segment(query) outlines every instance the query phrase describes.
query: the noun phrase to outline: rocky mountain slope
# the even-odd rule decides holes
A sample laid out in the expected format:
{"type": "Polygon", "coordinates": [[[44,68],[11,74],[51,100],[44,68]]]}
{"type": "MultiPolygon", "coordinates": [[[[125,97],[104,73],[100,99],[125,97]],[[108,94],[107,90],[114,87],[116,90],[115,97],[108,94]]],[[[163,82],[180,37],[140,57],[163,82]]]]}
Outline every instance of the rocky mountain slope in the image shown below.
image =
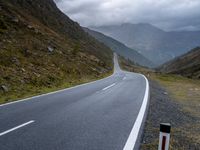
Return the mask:
{"type": "Polygon", "coordinates": [[[64,84],[63,88],[69,86],[103,77],[106,74],[111,73],[112,69],[112,51],[89,35],[80,27],[78,23],[72,21],[57,8],[53,0],[1,0],[0,3],[0,96],[0,101],[8,101],[11,99],[16,99],[28,95],[30,95],[42,92],[46,89],[60,87],[64,84]]]}
{"type": "Polygon", "coordinates": [[[109,26],[95,27],[91,27],[91,29],[95,30],[112,37],[128,46],[129,47],[134,49],[141,53],[144,56],[155,63],[155,64],[160,65],[165,62],[170,60],[187,52],[188,50],[200,45],[200,31],[193,31],[166,32],[156,27],[149,24],[146,24],[143,23],[139,24],[124,24],[117,26],[109,26]]]}
{"type": "Polygon", "coordinates": [[[176,58],[173,60],[166,63],[159,68],[162,72],[169,73],[179,74],[184,76],[192,78],[196,78],[200,79],[200,47],[198,47],[181,56],[176,58]]]}
{"type": "Polygon", "coordinates": [[[128,47],[116,40],[101,33],[91,30],[87,28],[85,28],[83,29],[91,35],[91,36],[95,37],[95,38],[109,47],[115,52],[120,55],[127,59],[131,60],[133,62],[142,66],[150,67],[154,67],[154,64],[146,58],[136,51],[128,47]]]}

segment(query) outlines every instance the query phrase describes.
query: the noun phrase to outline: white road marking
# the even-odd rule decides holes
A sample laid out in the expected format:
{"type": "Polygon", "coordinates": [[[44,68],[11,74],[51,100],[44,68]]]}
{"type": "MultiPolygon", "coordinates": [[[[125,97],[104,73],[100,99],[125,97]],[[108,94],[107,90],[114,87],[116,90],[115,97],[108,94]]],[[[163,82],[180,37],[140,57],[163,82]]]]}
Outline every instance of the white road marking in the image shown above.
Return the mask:
{"type": "Polygon", "coordinates": [[[126,80],[126,77],[124,77],[123,80],[126,80]]]}
{"type": "MultiPolygon", "coordinates": [[[[73,89],[87,85],[89,85],[97,82],[100,81],[110,78],[116,75],[117,74],[115,70],[113,73],[113,74],[105,78],[98,80],[82,84],[78,85],[73,87],[67,88],[60,90],[48,93],[35,96],[19,100],[3,104],[0,104],[0,107],[6,106],[8,105],[17,103],[29,100],[36,98],[42,97],[44,96],[51,95],[53,94],[62,92],[73,89]]],[[[114,53],[114,57],[113,60],[116,61],[115,58],[116,57],[118,56],[115,54],[114,53]]]]}
{"type": "Polygon", "coordinates": [[[114,86],[115,85],[117,84],[115,83],[111,84],[112,85],[105,87],[103,90],[102,88],[103,91],[108,89],[114,86]]]}
{"type": "Polygon", "coordinates": [[[1,133],[0,132],[0,136],[2,136],[8,133],[23,127],[32,123],[36,121],[32,120],[30,121],[20,125],[8,130],[1,133]]]}
{"type": "Polygon", "coordinates": [[[144,118],[147,106],[149,97],[149,83],[147,79],[144,75],[141,75],[145,78],[146,82],[146,89],[145,94],[143,100],[143,102],[138,115],[133,127],[130,134],[124,147],[123,150],[133,150],[135,146],[137,140],[141,125],[142,125],[143,119],[144,118]]]}
{"type": "Polygon", "coordinates": [[[72,87],[56,91],[48,93],[35,96],[19,100],[3,104],[0,104],[0,107],[5,106],[12,104],[13,104],[29,100],[36,98],[42,97],[45,96],[54,94],[62,92],[73,89],[87,85],[89,85],[99,81],[107,79],[112,77],[116,74],[114,72],[113,74],[105,78],[98,80],[82,84],[72,87]]]}

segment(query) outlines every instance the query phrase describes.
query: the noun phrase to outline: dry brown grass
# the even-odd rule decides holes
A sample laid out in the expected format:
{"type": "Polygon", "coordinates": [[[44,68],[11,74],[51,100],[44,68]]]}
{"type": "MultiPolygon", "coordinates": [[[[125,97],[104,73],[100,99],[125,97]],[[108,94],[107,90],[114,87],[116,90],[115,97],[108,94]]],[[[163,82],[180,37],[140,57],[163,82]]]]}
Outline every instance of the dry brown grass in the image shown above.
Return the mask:
{"type": "Polygon", "coordinates": [[[27,97],[38,94],[45,93],[56,90],[95,80],[111,74],[113,66],[112,61],[112,51],[108,48],[94,39],[84,32],[78,24],[63,16],[58,9],[57,10],[54,3],[48,3],[51,1],[39,1],[30,3],[25,0],[18,1],[14,0],[3,0],[1,4],[0,17],[0,103],[5,103],[10,101],[27,97]],[[50,46],[53,51],[48,51],[50,46]],[[45,13],[42,16],[41,13],[45,13]]]}
{"type": "MultiPolygon", "coordinates": [[[[199,144],[200,146],[200,80],[195,79],[191,79],[184,77],[176,75],[168,74],[156,73],[155,71],[137,66],[133,65],[129,62],[125,61],[122,57],[120,61],[120,62],[123,69],[136,72],[141,73],[145,75],[151,80],[158,82],[161,85],[167,90],[167,94],[170,98],[170,99],[176,103],[181,107],[177,108],[179,113],[179,114],[176,115],[182,116],[186,116],[190,120],[186,121],[181,121],[181,117],[179,122],[182,122],[180,126],[173,127],[172,129],[170,145],[170,150],[181,150],[200,149],[199,144]]],[[[142,148],[144,149],[153,150],[157,148],[158,144],[158,138],[150,140],[153,142],[149,143],[143,144],[142,148]]],[[[146,125],[146,130],[156,133],[158,129],[153,127],[151,123],[152,119],[149,123],[148,121],[146,125]]]]}
{"type": "Polygon", "coordinates": [[[151,79],[158,81],[160,83],[166,87],[168,91],[170,96],[177,102],[181,104],[183,107],[183,111],[190,113],[192,115],[196,115],[194,116],[199,117],[200,115],[200,80],[189,79],[187,78],[175,75],[154,74],[151,74],[151,79]]]}

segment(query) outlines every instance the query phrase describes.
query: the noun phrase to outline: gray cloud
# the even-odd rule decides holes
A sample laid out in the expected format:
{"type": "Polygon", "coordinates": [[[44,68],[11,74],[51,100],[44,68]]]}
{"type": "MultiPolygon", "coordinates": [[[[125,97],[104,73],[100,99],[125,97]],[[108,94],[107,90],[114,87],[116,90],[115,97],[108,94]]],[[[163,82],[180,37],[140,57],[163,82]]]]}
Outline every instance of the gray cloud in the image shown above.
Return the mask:
{"type": "Polygon", "coordinates": [[[113,25],[125,23],[150,23],[159,27],[166,30],[200,30],[200,0],[55,0],[59,8],[72,19],[78,22],[83,26],[94,26],[109,25],[113,25]]]}

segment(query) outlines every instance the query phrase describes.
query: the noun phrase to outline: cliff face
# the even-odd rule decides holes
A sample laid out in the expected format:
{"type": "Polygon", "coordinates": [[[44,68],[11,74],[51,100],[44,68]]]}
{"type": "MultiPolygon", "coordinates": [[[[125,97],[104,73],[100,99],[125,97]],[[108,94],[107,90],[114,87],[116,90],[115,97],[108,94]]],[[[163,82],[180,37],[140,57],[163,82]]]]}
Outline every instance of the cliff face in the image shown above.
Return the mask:
{"type": "Polygon", "coordinates": [[[1,98],[5,96],[8,100],[25,95],[28,93],[34,94],[41,91],[42,88],[48,88],[60,86],[65,82],[68,86],[102,77],[104,75],[112,70],[112,51],[107,47],[100,43],[83,31],[79,24],[73,21],[59,10],[53,0],[1,0],[0,3],[0,90],[1,98]],[[5,86],[7,90],[5,91],[5,86]]]}

